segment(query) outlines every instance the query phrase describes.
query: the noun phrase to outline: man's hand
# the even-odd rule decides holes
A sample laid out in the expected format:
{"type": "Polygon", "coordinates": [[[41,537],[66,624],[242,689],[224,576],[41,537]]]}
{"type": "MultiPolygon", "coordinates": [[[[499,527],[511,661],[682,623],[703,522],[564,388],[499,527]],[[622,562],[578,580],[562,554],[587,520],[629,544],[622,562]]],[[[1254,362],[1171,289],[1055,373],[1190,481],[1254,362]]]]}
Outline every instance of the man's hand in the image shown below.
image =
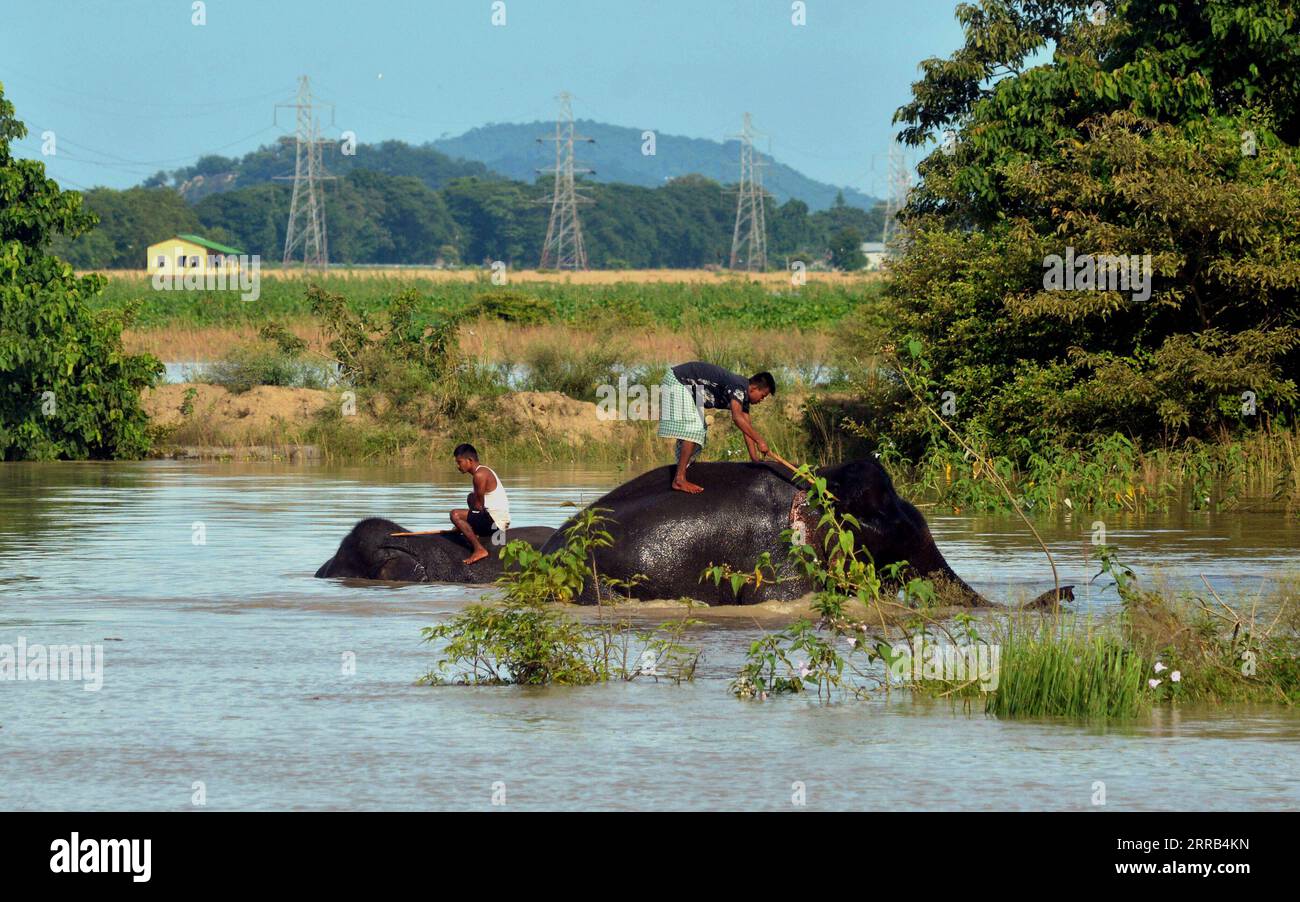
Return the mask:
{"type": "Polygon", "coordinates": [[[769,447],[763,439],[759,438],[755,442],[757,449],[761,455],[766,456],[769,452],[769,447]]]}

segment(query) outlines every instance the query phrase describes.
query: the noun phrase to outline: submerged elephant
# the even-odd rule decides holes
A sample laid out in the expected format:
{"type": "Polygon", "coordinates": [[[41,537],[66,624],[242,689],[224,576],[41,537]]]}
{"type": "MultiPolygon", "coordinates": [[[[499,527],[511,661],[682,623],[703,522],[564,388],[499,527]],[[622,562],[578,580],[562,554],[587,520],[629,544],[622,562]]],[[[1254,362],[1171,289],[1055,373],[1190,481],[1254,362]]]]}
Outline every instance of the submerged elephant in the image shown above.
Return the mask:
{"type": "MultiPolygon", "coordinates": [[[[501,575],[500,545],[484,542],[489,557],[468,566],[462,561],[470,552],[469,543],[459,534],[434,534],[394,537],[392,533],[408,532],[405,528],[387,519],[370,518],[358,522],[344,539],[335,555],[319,568],[315,575],[318,579],[335,577],[412,582],[489,583],[501,575]]],[[[507,540],[523,540],[538,548],[556,531],[550,527],[521,527],[508,529],[507,540]]]]}
{"type": "MultiPolygon", "coordinates": [[[[600,574],[626,582],[640,573],[647,578],[632,590],[634,597],[662,599],[688,597],[713,605],[742,604],[798,598],[814,589],[809,580],[786,555],[789,544],[780,535],[790,528],[820,551],[821,543],[812,538],[821,515],[806,504],[806,492],[793,482],[790,472],[767,463],[704,462],[691,465],[690,478],[705,489],[700,495],[672,490],[673,466],[654,469],[620,486],[591,504],[602,509],[614,544],[597,550],[594,561],[600,574]],[[737,597],[726,579],[719,585],[700,576],[710,565],[727,563],[738,572],[753,572],[763,552],[768,552],[778,578],[744,586],[737,597]]],[[[959,578],[938,550],[921,513],[898,495],[885,469],[870,458],[820,469],[840,514],[852,514],[862,525],[855,530],[858,547],[867,549],[879,572],[899,561],[907,561],[906,575],[931,578],[947,602],[971,606],[995,606],[959,578]]],[[[544,544],[544,553],[562,547],[570,521],[544,544]]],[[[1051,606],[1057,598],[1054,589],[1030,602],[1030,606],[1051,606]]],[[[580,600],[589,603],[596,601],[590,581],[580,600]]],[[[1061,587],[1060,600],[1073,599],[1072,587],[1061,587]]]]}

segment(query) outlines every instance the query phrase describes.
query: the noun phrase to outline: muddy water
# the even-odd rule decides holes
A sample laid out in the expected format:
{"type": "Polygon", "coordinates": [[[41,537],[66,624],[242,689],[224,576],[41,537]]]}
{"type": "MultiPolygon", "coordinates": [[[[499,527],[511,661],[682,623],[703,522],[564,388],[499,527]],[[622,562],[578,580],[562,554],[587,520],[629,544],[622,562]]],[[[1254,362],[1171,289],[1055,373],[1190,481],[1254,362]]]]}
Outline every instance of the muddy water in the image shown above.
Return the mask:
{"type": "MultiPolygon", "coordinates": [[[[451,468],[428,471],[154,462],[135,464],[8,465],[0,468],[0,644],[89,644],[103,647],[102,689],[88,692],[77,682],[0,680],[0,809],[189,809],[200,791],[210,809],[491,808],[495,792],[508,808],[787,809],[800,782],[810,809],[1090,809],[1100,780],[1110,809],[1290,808],[1300,806],[1300,715],[1276,708],[1176,711],[1109,729],[1057,722],[1006,722],[896,693],[890,699],[827,705],[804,699],[740,702],[725,689],[757,627],[747,618],[713,618],[691,638],[705,650],[700,676],[685,687],[643,682],[574,689],[428,688],[413,683],[433,662],[417,631],[480,597],[477,590],[448,586],[375,587],[312,579],[355,519],[380,513],[412,528],[436,528],[469,487],[451,468]],[[356,674],[342,672],[350,653],[356,674]]],[[[1295,573],[1300,527],[1276,513],[1248,512],[1106,519],[1107,537],[1142,578],[1197,587],[1203,574],[1226,597],[1248,598],[1277,574],[1295,573]]],[[[931,516],[933,530],[954,568],[985,594],[1006,600],[1050,587],[1041,553],[1012,519],[931,516]]],[[[553,525],[629,475],[618,471],[503,469],[517,522],[553,525]]],[[[1097,569],[1084,555],[1091,518],[1041,525],[1066,581],[1084,585],[1097,569]]],[[[1100,579],[1080,595],[1082,608],[1104,612],[1116,599],[1100,579]]]]}

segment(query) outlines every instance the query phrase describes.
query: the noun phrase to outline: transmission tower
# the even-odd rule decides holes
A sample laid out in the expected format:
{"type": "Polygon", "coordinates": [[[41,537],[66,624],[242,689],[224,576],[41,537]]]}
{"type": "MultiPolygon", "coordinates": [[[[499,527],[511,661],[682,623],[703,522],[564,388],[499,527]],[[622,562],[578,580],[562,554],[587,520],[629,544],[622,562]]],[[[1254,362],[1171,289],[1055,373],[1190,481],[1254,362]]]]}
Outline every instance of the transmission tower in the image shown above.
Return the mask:
{"type": "Polygon", "coordinates": [[[896,142],[890,147],[889,158],[889,192],[886,204],[883,234],[882,238],[887,256],[892,258],[901,255],[905,249],[907,238],[906,230],[897,221],[896,217],[906,206],[911,188],[912,174],[906,155],[900,145],[896,142]]]}
{"type": "Polygon", "coordinates": [[[308,77],[304,75],[299,78],[299,88],[295,103],[276,104],[276,109],[291,108],[296,110],[296,129],[294,138],[282,137],[281,142],[294,141],[296,161],[294,175],[274,178],[293,181],[293,190],[282,261],[287,266],[297,252],[301,252],[304,267],[328,268],[328,253],[322,182],[334,178],[325,172],[321,156],[321,145],[331,142],[321,139],[308,77]]]}
{"type": "Polygon", "coordinates": [[[560,108],[553,137],[538,138],[538,142],[551,141],[555,142],[555,164],[553,168],[538,169],[538,173],[554,173],[554,184],[550,216],[540,263],[541,268],[585,270],[588,266],[578,211],[579,204],[590,204],[591,200],[580,193],[575,182],[575,174],[589,174],[595,170],[575,166],[574,142],[594,143],[594,139],[575,134],[570,93],[562,92],[558,97],[560,108]]]}
{"type": "Polygon", "coordinates": [[[742,133],[733,136],[741,140],[740,169],[740,179],[738,187],[737,210],[729,265],[732,270],[742,268],[749,271],[765,271],[767,267],[764,195],[761,174],[762,160],[754,158],[753,139],[756,133],[752,126],[750,113],[745,112],[742,133]]]}

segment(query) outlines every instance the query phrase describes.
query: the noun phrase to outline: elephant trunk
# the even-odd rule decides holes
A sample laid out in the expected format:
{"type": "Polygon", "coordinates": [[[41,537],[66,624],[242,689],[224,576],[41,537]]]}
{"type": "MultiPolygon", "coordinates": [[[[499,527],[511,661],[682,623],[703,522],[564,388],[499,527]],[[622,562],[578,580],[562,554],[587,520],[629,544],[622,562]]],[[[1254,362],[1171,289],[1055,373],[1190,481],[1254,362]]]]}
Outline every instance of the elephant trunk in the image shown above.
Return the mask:
{"type": "MultiPolygon", "coordinates": [[[[929,538],[927,552],[922,554],[923,560],[914,565],[915,570],[931,580],[935,585],[938,598],[954,605],[977,608],[996,608],[1004,606],[986,598],[974,589],[953,571],[935,545],[929,538]]],[[[1060,603],[1074,601],[1073,585],[1064,585],[1045,592],[1023,605],[1025,610],[1054,610],[1060,603]]]]}
{"type": "Polygon", "coordinates": [[[914,553],[914,558],[909,560],[910,567],[916,572],[934,583],[938,600],[955,606],[987,608],[1000,606],[983,596],[967,583],[953,570],[939,550],[927,526],[923,527],[919,553],[914,553]]]}

